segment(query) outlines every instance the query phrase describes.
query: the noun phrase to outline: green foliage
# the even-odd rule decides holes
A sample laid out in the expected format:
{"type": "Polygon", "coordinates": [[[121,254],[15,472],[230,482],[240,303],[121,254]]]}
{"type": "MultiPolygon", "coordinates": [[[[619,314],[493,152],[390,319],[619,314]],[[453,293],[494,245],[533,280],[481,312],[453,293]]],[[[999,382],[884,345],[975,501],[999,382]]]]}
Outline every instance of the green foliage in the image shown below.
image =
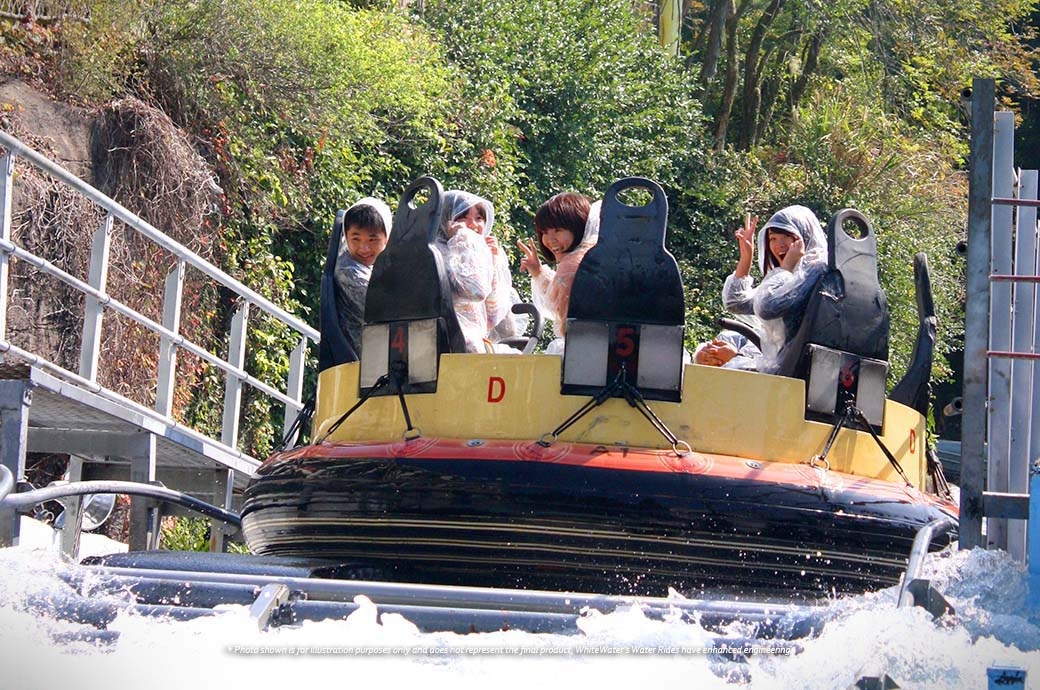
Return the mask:
{"type": "Polygon", "coordinates": [[[209,539],[210,521],[205,518],[172,517],[164,519],[160,535],[160,542],[164,549],[172,551],[209,551],[209,539]]]}
{"type": "MultiPolygon", "coordinates": [[[[463,96],[469,103],[498,112],[502,123],[493,131],[505,154],[516,155],[519,204],[511,209],[512,224],[529,227],[535,209],[549,196],[569,188],[599,197],[612,182],[627,175],[643,175],[669,186],[694,167],[687,162],[702,151],[704,139],[699,107],[689,76],[665,56],[628,0],[576,0],[513,2],[498,0],[435,0],[428,3],[423,19],[439,32],[450,56],[469,77],[463,96]]],[[[507,157],[495,149],[499,162],[507,157]]]]}
{"type": "MultiPolygon", "coordinates": [[[[211,520],[201,517],[168,517],[163,520],[160,536],[161,547],[166,550],[174,551],[208,552],[210,546],[211,520]]],[[[232,542],[228,544],[228,551],[232,553],[249,553],[248,549],[242,544],[232,542]]]]}
{"type": "MultiPolygon", "coordinates": [[[[459,105],[457,74],[443,59],[441,49],[422,30],[397,13],[354,9],[342,3],[321,1],[193,0],[177,4],[144,1],[133,3],[135,20],[124,25],[89,25],[65,47],[70,64],[92,60],[91,43],[123,41],[135,67],[110,61],[92,71],[97,91],[125,89],[160,105],[177,123],[194,134],[218,174],[223,191],[224,268],[255,290],[305,319],[316,311],[320,272],[335,211],[370,193],[384,196],[392,205],[410,179],[448,163],[461,171],[462,182],[487,171],[478,164],[479,150],[457,134],[473,118],[480,127],[487,117],[459,105]],[[102,76],[106,64],[113,72],[102,76]]],[[[288,370],[287,354],[295,344],[286,329],[255,322],[249,328],[246,371],[279,388],[288,370]]],[[[264,456],[280,434],[280,406],[247,387],[243,407],[242,444],[254,454],[264,456]]],[[[206,372],[195,399],[184,413],[185,420],[212,433],[220,428],[223,374],[206,372]]],[[[99,6],[116,14],[129,0],[102,0],[99,6]]],[[[234,305],[226,300],[217,325],[226,327],[234,305]]]]}
{"type": "Polygon", "coordinates": [[[1038,84],[1028,43],[1034,28],[1026,23],[1036,6],[1035,0],[974,0],[952,3],[942,0],[772,0],[765,2],[709,0],[691,5],[683,48],[687,63],[701,81],[706,112],[713,118],[720,145],[731,143],[746,151],[763,142],[785,143],[781,133],[798,107],[818,89],[836,81],[848,82],[860,102],[877,102],[886,113],[894,114],[926,136],[954,147],[963,136],[959,126],[958,97],[974,75],[1001,78],[1008,94],[1034,94],[1038,84]]]}

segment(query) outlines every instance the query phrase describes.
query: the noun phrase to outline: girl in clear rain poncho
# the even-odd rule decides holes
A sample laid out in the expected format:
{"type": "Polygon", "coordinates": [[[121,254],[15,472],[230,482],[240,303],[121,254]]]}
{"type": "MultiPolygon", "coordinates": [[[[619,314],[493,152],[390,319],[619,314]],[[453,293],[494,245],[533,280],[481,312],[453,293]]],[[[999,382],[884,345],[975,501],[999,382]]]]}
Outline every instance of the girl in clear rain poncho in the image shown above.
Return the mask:
{"type": "Polygon", "coordinates": [[[769,219],[758,235],[758,247],[762,281],[756,288],[749,273],[751,261],[751,241],[756,224],[748,219],[743,230],[736,233],[741,255],[736,271],[727,277],[723,290],[723,300],[727,309],[736,314],[755,314],[762,332],[761,355],[755,361],[757,371],[774,374],[779,363],[781,351],[801,323],[807,301],[820,277],[827,271],[827,242],[822,226],[813,212],[804,206],[794,205],[780,210],[769,219]]]}
{"type": "Polygon", "coordinates": [[[516,328],[512,324],[511,276],[507,258],[496,240],[491,234],[494,218],[494,208],[490,201],[474,194],[459,190],[450,190],[444,193],[441,226],[436,245],[443,256],[450,286],[455,310],[466,344],[467,351],[476,353],[500,351],[516,352],[506,346],[496,346],[487,339],[493,328],[499,335],[514,335],[516,328]]]}
{"type": "Polygon", "coordinates": [[[340,326],[348,342],[356,354],[361,354],[361,334],[367,290],[376,256],[385,249],[392,224],[392,213],[386,203],[373,197],[365,197],[350,207],[345,214],[339,252],[334,271],[336,308],[340,326]]]}
{"type": "Polygon", "coordinates": [[[573,192],[564,192],[554,196],[541,205],[535,216],[536,239],[517,242],[524,255],[520,267],[531,275],[532,298],[535,305],[546,318],[553,321],[557,338],[551,342],[546,350],[549,355],[562,353],[571,291],[576,272],[584,256],[598,239],[600,202],[591,203],[586,196],[573,192]],[[541,264],[538,253],[556,263],[556,269],[541,264]]]}

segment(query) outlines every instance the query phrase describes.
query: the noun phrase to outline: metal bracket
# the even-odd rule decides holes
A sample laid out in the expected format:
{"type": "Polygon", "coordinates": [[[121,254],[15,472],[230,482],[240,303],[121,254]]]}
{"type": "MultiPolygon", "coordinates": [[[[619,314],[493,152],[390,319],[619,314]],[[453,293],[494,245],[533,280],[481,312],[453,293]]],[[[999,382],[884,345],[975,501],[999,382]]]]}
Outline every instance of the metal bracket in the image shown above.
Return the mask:
{"type": "Polygon", "coordinates": [[[250,616],[256,623],[259,631],[266,630],[273,616],[277,620],[279,609],[288,602],[290,591],[287,585],[281,584],[269,584],[262,587],[250,609],[250,616]]]}
{"type": "Polygon", "coordinates": [[[900,686],[885,673],[880,676],[865,676],[856,681],[853,687],[858,690],[887,690],[898,689],[900,686]]]}
{"type": "Polygon", "coordinates": [[[907,585],[906,590],[913,598],[913,605],[921,607],[928,611],[936,619],[948,614],[954,614],[955,610],[937,589],[926,579],[914,579],[907,585]]]}

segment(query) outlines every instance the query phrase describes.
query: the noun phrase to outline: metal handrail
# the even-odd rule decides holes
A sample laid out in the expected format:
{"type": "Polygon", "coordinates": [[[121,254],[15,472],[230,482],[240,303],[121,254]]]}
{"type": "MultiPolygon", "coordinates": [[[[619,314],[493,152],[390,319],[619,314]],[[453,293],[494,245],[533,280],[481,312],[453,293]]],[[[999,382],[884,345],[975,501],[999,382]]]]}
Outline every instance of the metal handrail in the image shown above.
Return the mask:
{"type": "Polygon", "coordinates": [[[300,401],[291,398],[262,381],[250,375],[243,369],[235,367],[188,340],[182,335],[167,328],[127,306],[115,298],[95,288],[56,266],[51,262],[27,251],[8,241],[0,239],[0,251],[16,257],[86,294],[96,298],[100,304],[107,306],[148,329],[169,339],[171,343],[192,353],[209,363],[285,404],[299,406],[300,401]]]}
{"type": "Polygon", "coordinates": [[[240,295],[298,332],[316,342],[320,339],[319,332],[223,271],[204,260],[133,213],[117,202],[100,192],[57,164],[36,152],[8,133],[0,131],[0,145],[16,155],[24,158],[37,167],[75,189],[90,200],[110,212],[115,217],[169,251],[181,260],[240,295]]]}
{"type": "Polygon", "coordinates": [[[910,583],[918,578],[936,530],[945,525],[956,529],[957,523],[950,518],[942,517],[925,524],[917,533],[914,540],[906,569],[901,580],[899,594],[897,600],[897,608],[912,606],[914,602],[914,597],[909,591],[910,583]]]}
{"type": "Polygon", "coordinates": [[[201,514],[240,528],[242,519],[239,515],[208,503],[188,494],[156,485],[137,482],[101,480],[103,481],[86,481],[55,485],[14,494],[0,498],[0,505],[23,510],[45,502],[68,497],[93,495],[106,493],[148,497],[178,504],[201,514]]]}
{"type": "MultiPolygon", "coordinates": [[[[0,312],[0,352],[9,352],[47,371],[160,422],[168,427],[182,430],[193,438],[216,443],[231,456],[255,465],[257,460],[237,449],[241,386],[247,385],[285,406],[286,429],[302,405],[301,395],[304,361],[308,340],[316,343],[321,338],[319,332],[169,237],[115,201],[6,132],[0,131],[0,139],[7,178],[3,190],[5,197],[3,232],[0,236],[0,280],[6,280],[8,259],[12,256],[87,296],[87,311],[84,317],[84,341],[78,375],[39,356],[21,349],[6,340],[0,312]],[[106,292],[104,274],[107,261],[107,237],[96,235],[92,255],[89,282],[71,274],[51,262],[12,242],[9,233],[12,164],[19,156],[57,181],[108,212],[104,233],[110,232],[112,220],[118,220],[170,253],[178,263],[178,280],[183,280],[183,269],[189,266],[233,292],[242,300],[232,323],[227,358],[212,352],[179,334],[178,319],[181,288],[167,279],[165,312],[161,322],[144,315],[106,292]],[[109,308],[161,337],[159,377],[155,411],[96,384],[97,335],[102,312],[109,308]],[[183,426],[170,417],[169,397],[175,384],[176,370],[172,363],[178,348],[189,352],[227,375],[223,429],[219,439],[183,426]],[[246,371],[244,360],[248,307],[252,305],[296,332],[298,344],[290,356],[290,368],[285,387],[263,381],[246,371]]],[[[0,286],[0,296],[7,294],[6,283],[0,286]]]]}

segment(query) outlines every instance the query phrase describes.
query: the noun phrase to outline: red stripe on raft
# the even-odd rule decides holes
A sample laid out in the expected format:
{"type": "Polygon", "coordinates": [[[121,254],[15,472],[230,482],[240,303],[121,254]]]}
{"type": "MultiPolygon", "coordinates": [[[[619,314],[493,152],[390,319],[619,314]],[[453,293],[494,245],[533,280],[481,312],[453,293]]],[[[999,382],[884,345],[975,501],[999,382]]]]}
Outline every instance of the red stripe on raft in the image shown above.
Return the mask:
{"type": "Polygon", "coordinates": [[[639,472],[701,474],[719,477],[833,490],[857,490],[872,494],[878,498],[933,504],[956,515],[958,509],[954,504],[899,483],[853,475],[832,470],[823,471],[801,464],[762,461],[734,456],[690,452],[680,456],[672,451],[558,442],[546,448],[532,441],[472,440],[421,437],[413,440],[388,443],[327,443],[306,446],[273,455],[260,467],[259,474],[266,474],[283,463],[310,460],[362,458],[402,458],[422,460],[507,461],[545,463],[639,472]]]}

